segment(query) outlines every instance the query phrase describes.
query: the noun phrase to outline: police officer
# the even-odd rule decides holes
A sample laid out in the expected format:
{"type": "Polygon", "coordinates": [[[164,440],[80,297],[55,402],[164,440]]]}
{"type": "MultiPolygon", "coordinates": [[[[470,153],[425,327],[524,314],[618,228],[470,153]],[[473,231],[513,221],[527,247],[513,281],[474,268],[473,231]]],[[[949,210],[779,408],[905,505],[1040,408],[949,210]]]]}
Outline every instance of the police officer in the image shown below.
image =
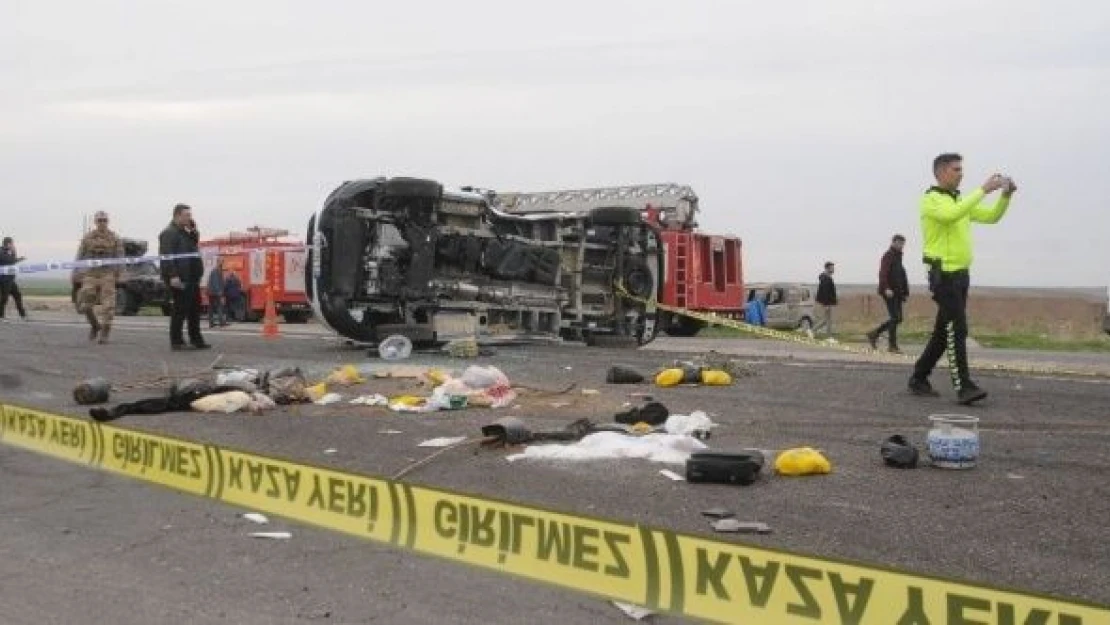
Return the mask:
{"type": "MultiPolygon", "coordinates": [[[[116,303],[116,284],[122,270],[122,265],[116,264],[102,267],[91,267],[81,270],[81,287],[77,295],[78,312],[85,315],[90,325],[89,341],[98,339],[100,344],[107,343],[116,303]]],[[[124,257],[124,249],[122,239],[114,232],[108,228],[109,218],[107,212],[99,211],[94,215],[95,227],[82,238],[77,255],[77,260],[95,260],[120,259],[124,257]]]]}
{"type": "Polygon", "coordinates": [[[929,287],[938,309],[934,330],[927,346],[915,364],[908,386],[914,395],[937,396],[928,379],[940,357],[947,351],[952,383],[960,404],[968,405],[986,398],[988,394],[971,380],[967,359],[966,342],[968,331],[966,308],[970,282],[969,271],[973,257],[971,234],[971,223],[997,224],[1005,214],[1016,186],[1012,180],[999,174],[992,175],[983,185],[965,196],[961,196],[959,186],[963,176],[962,157],[952,152],[935,157],[933,165],[937,185],[928,189],[921,201],[920,216],[924,239],[923,260],[928,267],[929,287]],[[1000,199],[992,205],[982,205],[984,197],[1000,188],[1002,192],[1000,199]]]}
{"type": "Polygon", "coordinates": [[[188,337],[194,349],[209,349],[210,347],[201,334],[199,317],[200,299],[200,284],[204,276],[204,267],[199,252],[199,234],[192,216],[191,207],[185,204],[178,204],[174,207],[172,221],[159,235],[159,255],[177,257],[161,261],[161,274],[173,297],[173,312],[170,323],[171,350],[178,351],[186,348],[182,327],[187,325],[188,337]]]}

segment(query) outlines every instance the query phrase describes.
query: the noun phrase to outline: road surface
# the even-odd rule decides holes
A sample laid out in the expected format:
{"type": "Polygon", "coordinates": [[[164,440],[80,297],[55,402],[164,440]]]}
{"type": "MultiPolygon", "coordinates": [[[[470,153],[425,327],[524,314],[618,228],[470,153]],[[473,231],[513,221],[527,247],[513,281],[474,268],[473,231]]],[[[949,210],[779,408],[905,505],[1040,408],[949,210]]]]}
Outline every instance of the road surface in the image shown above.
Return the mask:
{"type": "MultiPolygon", "coordinates": [[[[676,413],[705,410],[719,423],[710,444],[777,449],[810,444],[825,451],[835,467],[829,476],[797,478],[766,477],[751,487],[692,485],[660,477],[661,466],[633,460],[570,465],[506,461],[502,452],[452,452],[406,478],[413,482],[708,535],[700,510],[721,506],[774,527],[771,535],[743,537],[746,542],[1110,604],[1110,485],[1110,386],[1103,380],[1029,378],[983,374],[981,384],[993,395],[982,407],[960,410],[981,417],[984,452],[976,469],[963,472],[924,468],[906,472],[882,467],[877,443],[895,432],[923,442],[929,414],[956,410],[942,375],[934,381],[947,396],[927,400],[906,395],[904,367],[826,359],[798,348],[781,361],[766,342],[664,340],[640,351],[610,351],[573,346],[504,348],[479,362],[498,365],[517,383],[552,390],[578,384],[568,395],[524,394],[514,410],[401,415],[375,408],[306,406],[257,416],[182,414],[125,417],[116,424],[376,475],[390,475],[427,454],[416,444],[431,437],[472,435],[499,415],[518,414],[536,428],[557,428],[580,416],[609,419],[635,391],[649,391],[676,413]],[[604,385],[605,369],[617,362],[647,371],[706,346],[758,359],[758,374],[726,388],[655,389],[604,385]]],[[[625,623],[628,618],[604,601],[273,519],[271,529],[292,531],[289,542],[249,539],[256,527],[236,516],[242,511],[0,446],[0,613],[9,624],[92,622],[287,623],[625,623]]],[[[214,351],[170,353],[162,318],[122,319],[116,325],[110,346],[90,345],[72,315],[43,315],[33,322],[0,324],[0,389],[6,401],[82,416],[68,395],[77,380],[98,374],[118,382],[204,367],[222,352],[224,364],[267,368],[294,363],[318,373],[344,363],[366,363],[366,354],[327,337],[312,325],[282,326],[283,338],[266,341],[253,325],[208,332],[214,351]]],[[[400,393],[408,383],[375,381],[358,391],[400,393]]],[[[412,364],[464,364],[421,355],[412,364]]],[[[113,402],[151,394],[120,394],[113,402]]]]}

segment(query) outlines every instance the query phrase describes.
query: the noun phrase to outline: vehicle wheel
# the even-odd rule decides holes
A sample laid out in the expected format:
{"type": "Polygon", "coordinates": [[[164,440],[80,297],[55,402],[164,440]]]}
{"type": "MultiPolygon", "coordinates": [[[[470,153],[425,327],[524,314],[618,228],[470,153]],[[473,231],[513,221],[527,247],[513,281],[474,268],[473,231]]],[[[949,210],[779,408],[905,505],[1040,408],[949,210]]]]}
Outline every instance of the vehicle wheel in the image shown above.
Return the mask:
{"type": "Polygon", "coordinates": [[[439,199],[443,193],[443,188],[441,184],[435,181],[416,178],[399,177],[390,179],[384,183],[382,190],[383,194],[390,197],[403,197],[439,199]]]}
{"type": "Polygon", "coordinates": [[[125,289],[117,289],[116,293],[115,314],[118,316],[133,316],[138,312],[139,304],[138,299],[133,292],[125,289]]]}
{"type": "Polygon", "coordinates": [[[310,313],[303,311],[290,311],[281,314],[286,323],[295,324],[302,324],[307,322],[310,317],[310,313]]]}
{"type": "Polygon", "coordinates": [[[676,337],[691,337],[695,336],[705,327],[705,323],[699,320],[683,316],[679,316],[675,321],[667,326],[666,332],[669,336],[676,337]]]}
{"type": "Polygon", "coordinates": [[[631,208],[621,207],[602,207],[591,210],[589,214],[589,219],[592,224],[599,225],[610,225],[614,226],[625,225],[638,225],[643,223],[642,217],[640,211],[631,208]]]}
{"type": "Polygon", "coordinates": [[[799,331],[806,332],[811,331],[813,326],[813,322],[811,318],[807,317],[803,317],[798,324],[796,329],[799,331]]]}
{"type": "Polygon", "coordinates": [[[649,269],[645,263],[638,263],[627,270],[625,274],[624,283],[625,288],[632,296],[643,299],[651,297],[654,291],[654,282],[653,277],[649,269]]]}

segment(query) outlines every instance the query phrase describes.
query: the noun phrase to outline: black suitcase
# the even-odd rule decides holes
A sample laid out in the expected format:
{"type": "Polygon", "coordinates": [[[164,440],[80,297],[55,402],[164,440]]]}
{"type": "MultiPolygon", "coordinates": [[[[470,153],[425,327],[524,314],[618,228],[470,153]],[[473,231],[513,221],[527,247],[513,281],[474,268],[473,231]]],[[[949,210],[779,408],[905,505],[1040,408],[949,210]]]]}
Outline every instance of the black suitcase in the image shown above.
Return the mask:
{"type": "Polygon", "coordinates": [[[755,482],[764,464],[764,457],[760,450],[709,450],[694,452],[686,462],[686,480],[692,483],[717,483],[749,485],[755,482]]]}

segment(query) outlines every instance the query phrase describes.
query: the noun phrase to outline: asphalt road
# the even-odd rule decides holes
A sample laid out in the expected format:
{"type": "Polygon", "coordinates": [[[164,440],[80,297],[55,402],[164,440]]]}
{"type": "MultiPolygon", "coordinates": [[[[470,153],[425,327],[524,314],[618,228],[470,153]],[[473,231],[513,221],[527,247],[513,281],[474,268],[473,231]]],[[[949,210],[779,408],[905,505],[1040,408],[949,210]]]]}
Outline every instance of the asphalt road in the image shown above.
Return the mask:
{"type": "MultiPolygon", "coordinates": [[[[515,409],[400,416],[374,407],[308,406],[258,416],[181,414],[123,418],[118,424],[378,475],[390,475],[427,454],[415,445],[430,437],[470,435],[497,416],[517,414],[537,428],[561,426],[579,416],[607,419],[636,391],[649,391],[676,412],[705,410],[720,424],[710,445],[779,449],[806,444],[824,449],[835,467],[829,476],[798,478],[767,477],[751,487],[699,486],[664,479],[657,465],[636,461],[560,465],[536,462],[507,463],[502,452],[451,452],[406,478],[412,481],[587,514],[631,520],[693,533],[709,533],[699,511],[718,506],[734,509],[743,520],[767,522],[775,532],[743,541],[1110,604],[1110,485],[1110,386],[1105,382],[982,375],[980,383],[993,394],[980,408],[957,410],[950,397],[918,399],[904,393],[905,369],[864,362],[827,361],[799,349],[789,361],[756,352],[759,374],[725,388],[614,387],[603,384],[606,367],[619,362],[649,371],[677,356],[659,349],[707,344],[667,340],[648,350],[610,351],[576,347],[514,347],[481,361],[499,366],[518,384],[554,389],[577,382],[576,390],[561,396],[525,393],[515,409]],[[896,432],[923,442],[929,414],[955,411],[979,415],[984,451],[976,470],[886,470],[878,458],[878,441],[896,432]],[[601,395],[582,395],[580,388],[598,389],[601,395]]],[[[270,528],[292,531],[292,541],[263,541],[246,536],[258,528],[237,517],[242,511],[0,446],[0,613],[5,623],[160,622],[219,623],[624,623],[628,618],[604,601],[275,520],[270,528]]],[[[267,368],[292,362],[321,373],[341,363],[368,363],[364,353],[322,336],[313,326],[283,326],[283,338],[265,342],[252,325],[209,333],[213,352],[171,353],[160,319],[120,320],[110,346],[89,345],[70,315],[0,326],[0,391],[8,401],[79,415],[68,394],[76,380],[99,374],[118,382],[205,367],[221,352],[225,363],[267,368]]],[[[361,392],[400,392],[409,383],[376,381],[357,389],[361,392]]],[[[714,350],[748,353],[748,342],[712,341],[714,350]]],[[[460,366],[460,362],[425,356],[411,362],[460,366]]],[[[933,381],[946,392],[943,375],[933,381]]]]}

